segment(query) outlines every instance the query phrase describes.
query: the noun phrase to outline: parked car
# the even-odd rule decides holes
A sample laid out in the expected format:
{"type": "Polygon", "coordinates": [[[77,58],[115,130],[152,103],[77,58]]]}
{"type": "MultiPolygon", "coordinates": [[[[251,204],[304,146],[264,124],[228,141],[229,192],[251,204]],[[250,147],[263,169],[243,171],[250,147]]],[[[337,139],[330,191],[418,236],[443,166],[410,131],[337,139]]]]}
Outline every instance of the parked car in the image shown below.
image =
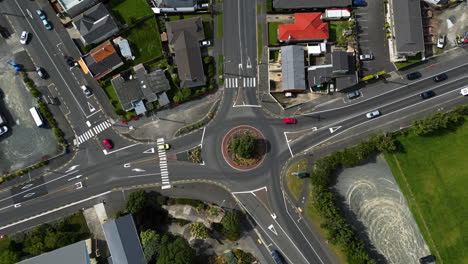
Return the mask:
{"type": "Polygon", "coordinates": [[[449,77],[444,73],[443,73],[441,74],[440,74],[434,77],[433,80],[436,82],[440,82],[445,80],[449,77]]]}
{"type": "Polygon", "coordinates": [[[422,76],[420,72],[413,72],[406,75],[406,76],[408,80],[414,80],[420,78],[422,76]]]}
{"type": "Polygon", "coordinates": [[[37,9],[36,12],[39,16],[41,20],[45,20],[47,19],[45,14],[43,10],[37,9]]]}
{"type": "Polygon", "coordinates": [[[273,250],[271,253],[272,257],[274,260],[276,264],[282,264],[284,263],[281,258],[280,255],[280,254],[277,250],[273,250]]]}
{"type": "Polygon", "coordinates": [[[293,172],[292,174],[297,176],[299,178],[304,178],[309,177],[309,173],[305,172],[293,172]]]}
{"type": "Polygon", "coordinates": [[[430,262],[435,262],[436,258],[434,257],[436,256],[430,255],[423,257],[419,259],[419,263],[421,264],[432,263],[430,262]]]}
{"type": "Polygon", "coordinates": [[[464,96],[468,96],[468,88],[464,88],[460,90],[460,94],[464,96]]]}
{"type": "Polygon", "coordinates": [[[37,67],[36,70],[36,71],[40,78],[45,79],[49,78],[48,77],[48,75],[46,71],[41,67],[37,67]]]}
{"type": "Polygon", "coordinates": [[[295,124],[297,123],[297,119],[293,118],[285,118],[287,119],[283,119],[283,123],[286,124],[295,124]]]}
{"type": "Polygon", "coordinates": [[[200,42],[200,47],[207,47],[211,45],[211,41],[209,40],[204,40],[200,42]]]}
{"type": "Polygon", "coordinates": [[[358,91],[354,91],[352,92],[347,94],[348,99],[354,99],[360,96],[362,94],[358,91]]]}
{"type": "Polygon", "coordinates": [[[170,149],[170,144],[162,144],[164,145],[159,145],[158,148],[158,150],[166,150],[170,149]]]}
{"type": "Polygon", "coordinates": [[[366,116],[368,119],[373,119],[371,118],[377,117],[381,115],[381,112],[378,110],[374,110],[374,111],[367,113],[366,116]]]}
{"type": "Polygon", "coordinates": [[[371,54],[361,54],[359,57],[360,60],[363,61],[369,61],[374,59],[374,56],[371,54]]]}
{"type": "Polygon", "coordinates": [[[76,66],[76,62],[73,60],[74,59],[68,56],[64,56],[64,58],[68,66],[72,67],[76,66]]]}
{"type": "Polygon", "coordinates": [[[87,86],[83,85],[81,86],[80,87],[86,96],[88,96],[88,97],[92,95],[92,92],[91,91],[87,86]]]}
{"type": "Polygon", "coordinates": [[[437,43],[437,47],[441,49],[443,49],[445,45],[445,35],[439,35],[437,43]]]}
{"type": "Polygon", "coordinates": [[[354,0],[353,3],[354,6],[367,6],[367,2],[363,0],[354,0]]]}
{"type": "Polygon", "coordinates": [[[113,148],[113,144],[109,139],[105,139],[101,142],[103,142],[103,144],[106,149],[111,149],[113,148]]]}
{"type": "Polygon", "coordinates": [[[423,100],[426,99],[430,98],[434,96],[435,96],[435,92],[431,90],[432,91],[427,91],[420,94],[420,96],[423,100]]]}
{"type": "Polygon", "coordinates": [[[52,27],[48,21],[44,19],[43,21],[42,19],[43,24],[47,30],[52,30],[52,27]]]}
{"type": "Polygon", "coordinates": [[[296,98],[296,94],[295,94],[291,92],[287,92],[285,93],[284,94],[285,98],[296,98]]]}
{"type": "Polygon", "coordinates": [[[23,44],[27,44],[29,37],[29,32],[25,31],[24,30],[21,34],[20,39],[20,43],[23,44]]]}
{"type": "Polygon", "coordinates": [[[0,126],[0,136],[8,132],[8,127],[6,126],[0,126]]]}

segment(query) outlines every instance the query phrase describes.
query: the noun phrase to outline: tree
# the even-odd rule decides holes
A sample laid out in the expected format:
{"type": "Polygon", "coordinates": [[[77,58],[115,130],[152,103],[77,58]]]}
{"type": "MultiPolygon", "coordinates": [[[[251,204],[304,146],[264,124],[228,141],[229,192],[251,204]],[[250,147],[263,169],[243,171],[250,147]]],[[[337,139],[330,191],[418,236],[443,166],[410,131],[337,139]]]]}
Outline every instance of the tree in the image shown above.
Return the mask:
{"type": "Polygon", "coordinates": [[[133,214],[138,212],[143,209],[146,205],[147,199],[147,195],[145,191],[143,190],[133,191],[129,196],[128,199],[126,206],[126,210],[131,213],[133,214]]]}
{"type": "Polygon", "coordinates": [[[221,222],[223,226],[222,232],[225,238],[232,241],[238,240],[240,236],[240,221],[238,215],[235,211],[228,211],[223,218],[221,222]]]}
{"type": "Polygon", "coordinates": [[[194,263],[195,255],[195,251],[190,247],[188,243],[185,239],[181,237],[177,237],[172,242],[170,236],[164,235],[161,240],[159,256],[156,264],[190,264],[194,263]]]}
{"type": "Polygon", "coordinates": [[[190,225],[190,227],[191,235],[195,238],[200,239],[204,239],[208,238],[208,230],[203,223],[199,222],[197,222],[190,225]]]}
{"type": "Polygon", "coordinates": [[[243,158],[252,158],[255,152],[256,144],[256,139],[253,137],[249,135],[245,135],[239,138],[235,138],[232,140],[232,144],[231,146],[233,151],[238,155],[243,158]]]}
{"type": "Polygon", "coordinates": [[[154,258],[156,258],[158,254],[160,247],[160,235],[155,231],[150,229],[140,233],[140,236],[144,253],[146,261],[149,262],[154,258]]]}

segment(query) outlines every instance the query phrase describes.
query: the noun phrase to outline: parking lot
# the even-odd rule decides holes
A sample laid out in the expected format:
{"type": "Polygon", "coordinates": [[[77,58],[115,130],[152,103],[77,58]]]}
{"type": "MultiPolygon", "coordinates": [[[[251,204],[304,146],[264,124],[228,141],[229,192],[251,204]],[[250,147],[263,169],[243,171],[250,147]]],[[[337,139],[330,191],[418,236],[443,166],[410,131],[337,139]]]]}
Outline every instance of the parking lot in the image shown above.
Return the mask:
{"type": "Polygon", "coordinates": [[[4,95],[0,100],[0,111],[7,121],[8,132],[0,137],[0,175],[6,172],[12,172],[36,163],[46,156],[53,156],[57,151],[57,141],[51,129],[37,127],[29,111],[29,109],[37,104],[35,99],[24,84],[21,76],[7,61],[12,60],[19,64],[28,72],[30,77],[37,85],[41,85],[41,81],[38,77],[33,63],[19,41],[17,34],[10,29],[11,35],[7,39],[0,37],[0,58],[2,58],[0,64],[0,89],[4,95]]]}
{"type": "Polygon", "coordinates": [[[373,54],[375,59],[361,62],[361,68],[362,76],[370,75],[382,71],[391,72],[397,69],[395,67],[390,61],[388,43],[385,33],[385,14],[383,1],[367,1],[368,5],[365,7],[360,7],[355,10],[356,19],[358,28],[357,29],[357,36],[360,54],[373,54]]]}

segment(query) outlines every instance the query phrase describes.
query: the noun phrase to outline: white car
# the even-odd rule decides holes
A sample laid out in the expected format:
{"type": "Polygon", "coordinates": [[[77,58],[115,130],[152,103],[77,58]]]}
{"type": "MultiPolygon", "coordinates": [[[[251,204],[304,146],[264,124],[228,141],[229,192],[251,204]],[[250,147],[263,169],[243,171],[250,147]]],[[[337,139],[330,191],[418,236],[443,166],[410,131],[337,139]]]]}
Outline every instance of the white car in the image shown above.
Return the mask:
{"type": "Polygon", "coordinates": [[[374,56],[371,54],[361,54],[359,57],[360,60],[363,61],[369,61],[374,59],[374,56]]]}
{"type": "Polygon", "coordinates": [[[437,47],[441,49],[444,48],[445,42],[445,37],[444,35],[440,35],[437,42],[437,47]]]}
{"type": "Polygon", "coordinates": [[[23,44],[27,44],[27,42],[29,38],[29,32],[25,31],[24,30],[21,34],[20,39],[20,43],[23,44]]]}
{"type": "Polygon", "coordinates": [[[463,88],[462,90],[461,88],[460,94],[464,96],[468,96],[468,88],[463,88]]]}
{"type": "Polygon", "coordinates": [[[88,96],[88,97],[92,95],[92,92],[91,91],[87,86],[83,85],[81,86],[80,87],[86,96],[88,96]]]}
{"type": "Polygon", "coordinates": [[[211,45],[211,41],[209,40],[205,40],[200,42],[200,47],[207,47],[211,45]]]}
{"type": "Polygon", "coordinates": [[[366,116],[368,119],[373,119],[371,118],[377,117],[381,115],[381,112],[378,110],[374,110],[374,111],[367,113],[366,116]]]}

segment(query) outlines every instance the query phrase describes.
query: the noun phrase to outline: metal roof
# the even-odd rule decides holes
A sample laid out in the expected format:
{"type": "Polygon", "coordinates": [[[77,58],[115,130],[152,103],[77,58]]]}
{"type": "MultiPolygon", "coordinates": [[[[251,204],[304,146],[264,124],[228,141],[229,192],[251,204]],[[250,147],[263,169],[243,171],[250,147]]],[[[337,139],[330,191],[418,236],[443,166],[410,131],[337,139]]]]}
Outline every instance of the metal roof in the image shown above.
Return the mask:
{"type": "Polygon", "coordinates": [[[391,3],[393,18],[393,22],[395,29],[394,33],[396,45],[396,50],[399,55],[414,55],[417,53],[424,51],[424,41],[420,0],[392,0],[391,3]]]}
{"type": "Polygon", "coordinates": [[[74,18],[72,23],[79,32],[85,43],[97,43],[111,36],[119,30],[118,26],[109,12],[102,3],[99,3],[74,18]]]}
{"type": "Polygon", "coordinates": [[[78,242],[43,254],[17,263],[18,264],[63,264],[65,259],[67,264],[90,264],[89,252],[88,252],[85,240],[78,242]]]}
{"type": "Polygon", "coordinates": [[[282,46],[281,49],[282,73],[282,77],[283,83],[282,87],[283,91],[294,90],[306,90],[305,72],[304,46],[291,45],[289,46],[282,46]]]}

